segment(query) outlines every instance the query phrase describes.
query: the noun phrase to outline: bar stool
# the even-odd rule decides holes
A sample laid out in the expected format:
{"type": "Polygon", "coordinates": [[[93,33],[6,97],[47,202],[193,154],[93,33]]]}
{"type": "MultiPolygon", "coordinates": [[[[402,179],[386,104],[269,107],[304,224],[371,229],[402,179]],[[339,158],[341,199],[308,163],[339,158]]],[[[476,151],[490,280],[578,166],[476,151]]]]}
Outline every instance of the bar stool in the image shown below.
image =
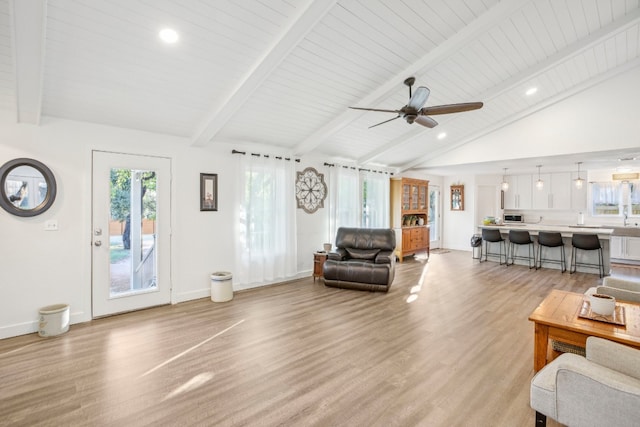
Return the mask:
{"type": "MultiPolygon", "coordinates": [[[[503,247],[505,250],[505,260],[504,265],[507,261],[507,256],[506,245],[504,240],[499,230],[495,229],[482,229],[482,238],[484,243],[485,251],[485,261],[487,261],[487,256],[490,255],[494,256],[497,255],[499,256],[499,264],[502,265],[502,253],[503,247]],[[499,243],[500,253],[489,253],[489,243],[499,243]]],[[[481,246],[480,261],[482,263],[482,248],[481,246]]]]}
{"type": "Polygon", "coordinates": [[[578,265],[582,266],[593,267],[597,266],[599,270],[599,274],[601,278],[604,276],[604,265],[602,248],[597,234],[588,234],[574,233],[572,239],[572,253],[570,270],[570,274],[576,272],[578,265]],[[578,263],[576,259],[577,257],[577,250],[591,251],[598,250],[599,258],[598,257],[599,264],[582,263],[578,263]]]}
{"type": "Polygon", "coordinates": [[[561,271],[563,274],[566,270],[566,258],[564,246],[561,233],[557,232],[548,232],[540,231],[538,234],[538,265],[536,266],[536,270],[542,267],[543,260],[552,263],[559,263],[561,266],[561,271]],[[560,260],[542,258],[542,246],[550,248],[560,247],[560,260]]]}
{"type": "Polygon", "coordinates": [[[529,232],[524,230],[509,230],[509,251],[511,254],[511,264],[507,263],[507,265],[513,265],[515,261],[515,258],[522,259],[527,259],[528,261],[529,268],[535,268],[536,265],[535,248],[533,240],[532,240],[529,232]],[[520,246],[523,245],[528,245],[528,256],[516,256],[515,253],[516,245],[520,246]],[[530,264],[533,259],[533,265],[530,264]]]}

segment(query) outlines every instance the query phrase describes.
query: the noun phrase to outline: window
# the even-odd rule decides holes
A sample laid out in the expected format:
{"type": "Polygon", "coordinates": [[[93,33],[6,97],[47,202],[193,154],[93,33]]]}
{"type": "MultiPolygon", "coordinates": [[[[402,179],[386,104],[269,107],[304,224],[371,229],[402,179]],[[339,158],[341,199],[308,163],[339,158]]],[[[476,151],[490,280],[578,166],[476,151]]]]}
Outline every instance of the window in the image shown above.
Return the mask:
{"type": "Polygon", "coordinates": [[[329,169],[329,216],[329,238],[333,240],[339,227],[389,228],[390,224],[389,214],[390,210],[390,187],[389,174],[372,171],[359,171],[353,167],[336,166],[329,169]]]}
{"type": "Polygon", "coordinates": [[[384,173],[365,171],[361,174],[362,186],[362,219],[361,226],[367,228],[388,228],[390,223],[389,213],[390,209],[389,201],[390,195],[390,189],[389,176],[384,173]]]}
{"type": "Polygon", "coordinates": [[[631,210],[630,215],[635,216],[640,216],[640,181],[634,181],[629,183],[629,193],[631,210]]]}
{"type": "Polygon", "coordinates": [[[619,216],[626,214],[630,216],[640,216],[640,181],[623,182],[597,182],[592,184],[592,207],[594,216],[610,215],[619,216]]]}
{"type": "Polygon", "coordinates": [[[242,154],[239,158],[236,181],[239,198],[237,217],[236,264],[234,278],[238,284],[267,282],[295,275],[297,263],[296,230],[295,213],[296,215],[295,186],[295,167],[291,161],[242,154]]]}
{"type": "Polygon", "coordinates": [[[358,172],[355,168],[347,167],[337,166],[329,169],[329,180],[328,184],[329,188],[329,237],[332,242],[336,235],[338,227],[359,227],[361,218],[360,210],[361,206],[359,194],[359,176],[358,172]]]}
{"type": "Polygon", "coordinates": [[[594,182],[591,187],[592,189],[592,216],[613,215],[621,215],[621,198],[620,183],[616,182],[594,182]]]}

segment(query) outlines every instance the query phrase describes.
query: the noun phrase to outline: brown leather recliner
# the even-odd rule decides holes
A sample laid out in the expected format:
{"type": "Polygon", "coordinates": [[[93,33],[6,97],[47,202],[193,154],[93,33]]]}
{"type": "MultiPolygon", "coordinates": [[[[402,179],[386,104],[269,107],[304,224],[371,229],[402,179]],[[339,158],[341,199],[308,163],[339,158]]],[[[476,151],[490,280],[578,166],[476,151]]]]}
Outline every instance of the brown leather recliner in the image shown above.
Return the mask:
{"type": "Polygon", "coordinates": [[[336,237],[336,251],[330,252],[324,264],[323,271],[325,285],[333,287],[362,290],[387,292],[393,282],[395,271],[395,232],[391,229],[351,228],[339,228],[336,237]]]}

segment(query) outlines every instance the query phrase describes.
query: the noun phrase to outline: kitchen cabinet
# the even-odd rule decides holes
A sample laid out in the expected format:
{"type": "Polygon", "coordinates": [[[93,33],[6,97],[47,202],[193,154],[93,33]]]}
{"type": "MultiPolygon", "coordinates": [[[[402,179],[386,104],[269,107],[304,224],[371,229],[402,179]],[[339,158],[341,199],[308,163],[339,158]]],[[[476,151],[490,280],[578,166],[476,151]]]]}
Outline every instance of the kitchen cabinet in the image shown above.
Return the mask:
{"type": "Polygon", "coordinates": [[[571,174],[567,172],[560,173],[542,174],[540,176],[544,183],[543,189],[539,189],[535,186],[539,175],[532,175],[532,205],[533,209],[540,210],[554,209],[555,210],[567,210],[571,209],[571,174]]]}
{"type": "Polygon", "coordinates": [[[404,256],[423,251],[429,252],[429,230],[427,225],[428,221],[428,187],[429,181],[409,178],[391,178],[390,186],[391,227],[395,230],[396,238],[396,253],[401,263],[404,256]]]}
{"type": "Polygon", "coordinates": [[[506,181],[510,184],[508,190],[504,192],[504,209],[532,209],[532,175],[513,175],[506,177],[506,181]]]}
{"type": "Polygon", "coordinates": [[[623,255],[623,250],[622,241],[623,237],[619,236],[611,236],[610,239],[610,258],[613,259],[622,259],[623,255]]]}
{"type": "Polygon", "coordinates": [[[610,258],[612,259],[624,261],[640,261],[640,237],[622,236],[611,236],[610,241],[610,258]]]}
{"type": "Polygon", "coordinates": [[[587,210],[587,189],[589,185],[586,180],[586,172],[582,172],[581,177],[584,181],[582,188],[579,189],[575,187],[575,181],[578,177],[578,172],[571,172],[571,182],[570,186],[571,190],[571,209],[585,213],[587,210]]]}

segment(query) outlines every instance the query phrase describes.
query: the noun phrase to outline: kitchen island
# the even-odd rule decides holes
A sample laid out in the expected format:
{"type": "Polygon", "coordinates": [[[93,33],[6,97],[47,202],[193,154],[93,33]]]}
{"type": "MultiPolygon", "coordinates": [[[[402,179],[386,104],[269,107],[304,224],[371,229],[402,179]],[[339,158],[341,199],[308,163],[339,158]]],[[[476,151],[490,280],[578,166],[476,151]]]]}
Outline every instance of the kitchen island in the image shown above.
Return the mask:
{"type": "MultiPolygon", "coordinates": [[[[605,228],[590,226],[574,226],[538,224],[516,223],[507,223],[505,224],[499,224],[479,225],[480,234],[482,229],[499,229],[508,246],[508,235],[510,230],[524,230],[529,231],[535,243],[536,257],[538,252],[537,241],[537,236],[539,231],[550,232],[560,232],[562,236],[566,254],[567,270],[571,261],[571,255],[572,247],[571,240],[574,233],[582,233],[597,234],[600,240],[603,252],[603,261],[605,274],[610,274],[610,238],[614,231],[613,228],[605,228]]],[[[598,251],[581,251],[578,251],[578,262],[583,263],[598,264],[598,251]]],[[[598,267],[593,267],[577,266],[579,272],[598,274],[598,267]]],[[[560,269],[560,264],[549,264],[545,263],[542,267],[560,269]]],[[[545,258],[552,256],[559,259],[559,254],[557,250],[552,255],[549,253],[545,255],[545,258]]],[[[517,265],[526,262],[516,260],[517,265]]],[[[548,251],[548,247],[542,250],[548,251]]]]}

